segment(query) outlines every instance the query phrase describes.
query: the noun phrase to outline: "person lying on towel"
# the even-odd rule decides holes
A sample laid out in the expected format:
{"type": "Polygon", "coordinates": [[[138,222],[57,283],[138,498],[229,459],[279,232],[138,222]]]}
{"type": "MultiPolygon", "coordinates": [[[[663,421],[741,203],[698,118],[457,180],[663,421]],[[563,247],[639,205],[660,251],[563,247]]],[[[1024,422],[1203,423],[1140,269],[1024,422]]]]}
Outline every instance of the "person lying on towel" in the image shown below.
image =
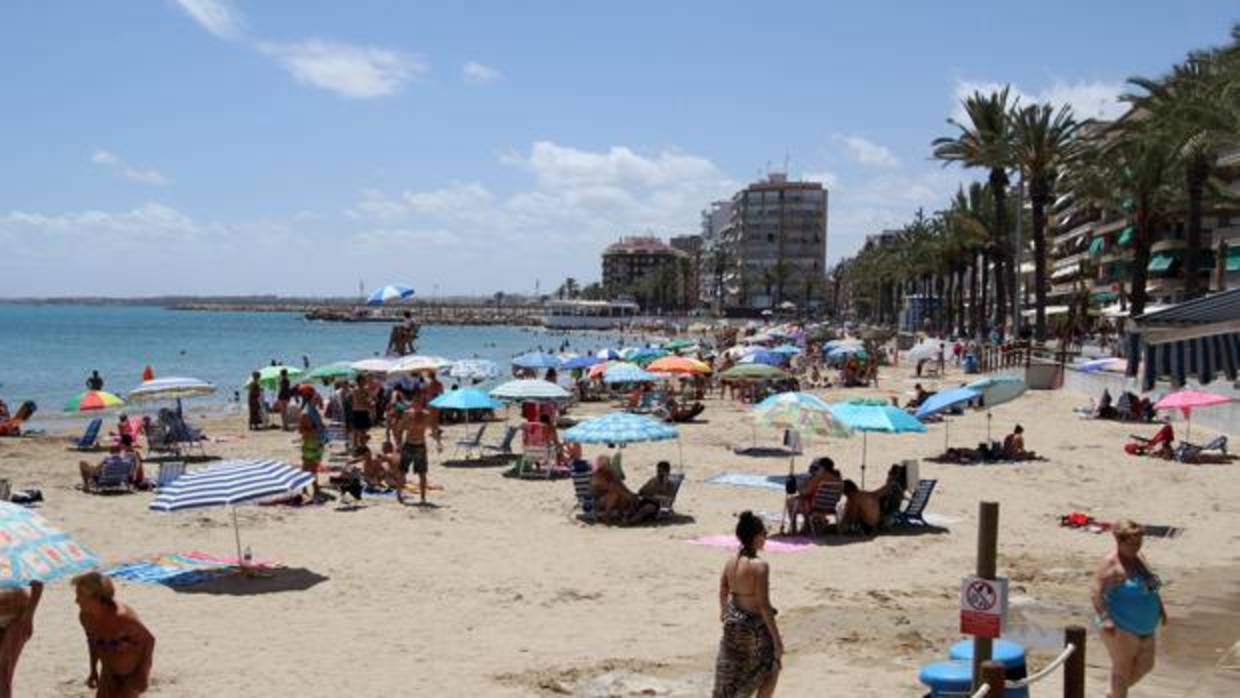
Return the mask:
{"type": "Polygon", "coordinates": [[[1173,428],[1170,423],[1165,423],[1152,438],[1146,439],[1137,435],[1130,435],[1133,440],[1124,445],[1124,451],[1130,455],[1152,455],[1169,459],[1173,454],[1172,447],[1175,437],[1173,428]]]}

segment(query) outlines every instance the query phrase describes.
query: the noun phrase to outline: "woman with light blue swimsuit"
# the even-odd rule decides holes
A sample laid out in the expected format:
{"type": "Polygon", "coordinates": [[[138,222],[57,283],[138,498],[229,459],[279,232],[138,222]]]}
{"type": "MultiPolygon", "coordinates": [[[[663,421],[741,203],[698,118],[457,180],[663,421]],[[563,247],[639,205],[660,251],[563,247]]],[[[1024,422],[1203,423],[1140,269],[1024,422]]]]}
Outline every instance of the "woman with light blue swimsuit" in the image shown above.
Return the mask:
{"type": "Polygon", "coordinates": [[[1116,540],[1116,550],[1106,556],[1095,574],[1091,588],[1091,598],[1097,615],[1095,620],[1112,661],[1109,698],[1127,698],[1128,690],[1153,668],[1155,660],[1155,634],[1159,625],[1167,623],[1167,615],[1160,595],[1161,581],[1149,568],[1139,554],[1145,529],[1130,520],[1120,520],[1112,529],[1116,540]]]}

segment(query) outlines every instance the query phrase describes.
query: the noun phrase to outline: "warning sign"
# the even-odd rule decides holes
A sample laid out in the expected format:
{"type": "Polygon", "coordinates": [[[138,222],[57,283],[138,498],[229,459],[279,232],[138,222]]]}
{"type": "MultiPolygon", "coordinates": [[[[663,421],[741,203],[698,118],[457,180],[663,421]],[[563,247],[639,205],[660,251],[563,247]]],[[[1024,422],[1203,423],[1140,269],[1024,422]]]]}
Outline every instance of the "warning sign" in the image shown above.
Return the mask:
{"type": "Polygon", "coordinates": [[[962,633],[979,637],[996,638],[1001,635],[1005,621],[1007,609],[1007,578],[989,580],[976,577],[965,577],[962,581],[960,627],[962,633]]]}

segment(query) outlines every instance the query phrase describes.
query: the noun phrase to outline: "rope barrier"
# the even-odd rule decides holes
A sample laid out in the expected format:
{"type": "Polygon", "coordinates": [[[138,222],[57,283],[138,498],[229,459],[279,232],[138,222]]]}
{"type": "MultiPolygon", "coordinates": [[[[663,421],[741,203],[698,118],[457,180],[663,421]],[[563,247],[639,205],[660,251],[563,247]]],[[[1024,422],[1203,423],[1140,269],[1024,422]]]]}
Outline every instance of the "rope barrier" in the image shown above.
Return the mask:
{"type": "Polygon", "coordinates": [[[1068,644],[1062,652],[1049,664],[1040,671],[1023,679],[1008,682],[1007,686],[1014,688],[1026,688],[1032,684],[1042,680],[1059,668],[1075,652],[1077,648],[1075,644],[1068,644]]]}

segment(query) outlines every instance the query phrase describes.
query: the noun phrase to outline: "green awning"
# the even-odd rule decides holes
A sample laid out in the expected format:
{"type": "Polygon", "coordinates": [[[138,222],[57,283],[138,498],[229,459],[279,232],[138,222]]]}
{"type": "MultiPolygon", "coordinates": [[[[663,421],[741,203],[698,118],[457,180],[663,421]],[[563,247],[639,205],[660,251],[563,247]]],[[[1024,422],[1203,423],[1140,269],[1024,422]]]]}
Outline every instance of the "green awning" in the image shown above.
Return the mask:
{"type": "Polygon", "coordinates": [[[1089,254],[1092,256],[1096,256],[1101,253],[1104,243],[1104,239],[1101,237],[1097,237],[1092,240],[1089,247],[1089,254]]]}
{"type": "Polygon", "coordinates": [[[1118,237],[1118,246],[1125,247],[1132,243],[1135,231],[1132,226],[1126,226],[1121,232],[1118,237]]]}
{"type": "Polygon", "coordinates": [[[1105,291],[1091,294],[1090,299],[1093,302],[1101,304],[1104,303],[1109,303],[1118,300],[1119,294],[1113,291],[1105,291]]]}
{"type": "Polygon", "coordinates": [[[1175,259],[1172,255],[1159,253],[1153,256],[1147,268],[1149,272],[1163,272],[1168,270],[1171,266],[1175,259]]]}
{"type": "Polygon", "coordinates": [[[1231,272],[1236,271],[1240,271],[1240,246],[1232,246],[1228,248],[1226,260],[1226,271],[1231,272]]]}

